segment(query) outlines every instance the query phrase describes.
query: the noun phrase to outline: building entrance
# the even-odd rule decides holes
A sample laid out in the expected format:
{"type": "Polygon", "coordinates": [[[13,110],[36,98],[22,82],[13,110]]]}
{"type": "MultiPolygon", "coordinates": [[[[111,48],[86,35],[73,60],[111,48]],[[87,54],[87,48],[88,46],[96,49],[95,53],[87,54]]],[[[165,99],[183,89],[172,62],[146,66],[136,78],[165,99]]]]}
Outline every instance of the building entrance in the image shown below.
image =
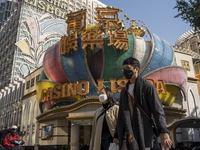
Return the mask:
{"type": "Polygon", "coordinates": [[[75,122],[72,122],[71,125],[71,135],[70,150],[89,150],[90,141],[92,128],[92,125],[82,125],[75,122]]]}

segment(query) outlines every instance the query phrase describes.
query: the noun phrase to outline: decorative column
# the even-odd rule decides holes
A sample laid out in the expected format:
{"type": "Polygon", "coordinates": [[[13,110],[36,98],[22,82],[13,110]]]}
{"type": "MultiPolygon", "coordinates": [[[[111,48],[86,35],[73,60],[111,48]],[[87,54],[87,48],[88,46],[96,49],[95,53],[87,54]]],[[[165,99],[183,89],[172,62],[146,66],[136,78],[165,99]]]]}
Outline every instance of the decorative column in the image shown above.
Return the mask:
{"type": "Polygon", "coordinates": [[[91,134],[92,126],[84,126],[84,132],[83,130],[84,134],[84,144],[89,146],[90,144],[91,134]]]}
{"type": "Polygon", "coordinates": [[[40,124],[37,120],[36,122],[35,133],[35,141],[34,150],[38,150],[39,149],[38,144],[39,146],[39,137],[40,129],[39,131],[40,124]]]}
{"type": "Polygon", "coordinates": [[[172,146],[175,147],[176,145],[176,137],[175,130],[177,129],[172,128],[174,129],[170,130],[170,137],[172,141],[172,146]]]}
{"type": "Polygon", "coordinates": [[[71,137],[70,150],[79,150],[79,146],[80,142],[79,144],[80,138],[80,130],[79,125],[72,122],[71,125],[71,137]]]}

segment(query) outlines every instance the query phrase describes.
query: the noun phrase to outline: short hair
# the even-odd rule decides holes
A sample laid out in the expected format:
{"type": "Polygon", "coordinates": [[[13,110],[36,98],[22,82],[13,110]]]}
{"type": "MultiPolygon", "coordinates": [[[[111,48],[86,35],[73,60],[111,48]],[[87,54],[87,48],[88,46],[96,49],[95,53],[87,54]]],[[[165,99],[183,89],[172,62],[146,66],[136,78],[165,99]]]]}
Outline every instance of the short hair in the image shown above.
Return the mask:
{"type": "Polygon", "coordinates": [[[136,67],[140,68],[140,63],[136,58],[130,57],[128,58],[127,58],[123,61],[123,65],[129,64],[133,66],[135,69],[136,67]]]}

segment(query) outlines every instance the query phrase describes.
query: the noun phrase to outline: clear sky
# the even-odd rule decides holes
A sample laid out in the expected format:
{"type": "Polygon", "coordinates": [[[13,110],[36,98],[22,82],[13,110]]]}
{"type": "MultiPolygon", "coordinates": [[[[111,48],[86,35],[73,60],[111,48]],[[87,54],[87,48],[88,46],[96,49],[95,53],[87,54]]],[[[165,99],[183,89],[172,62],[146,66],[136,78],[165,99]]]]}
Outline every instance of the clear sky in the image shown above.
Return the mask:
{"type": "Polygon", "coordinates": [[[174,45],[179,36],[180,36],[187,31],[191,29],[191,28],[188,23],[186,23],[179,18],[174,18],[174,17],[177,13],[177,9],[173,9],[176,4],[176,0],[98,0],[109,6],[115,6],[115,8],[124,9],[122,10],[124,11],[119,13],[121,19],[125,13],[130,19],[134,19],[143,21],[146,25],[150,31],[156,34],[160,37],[164,39],[173,45],[174,45]]]}

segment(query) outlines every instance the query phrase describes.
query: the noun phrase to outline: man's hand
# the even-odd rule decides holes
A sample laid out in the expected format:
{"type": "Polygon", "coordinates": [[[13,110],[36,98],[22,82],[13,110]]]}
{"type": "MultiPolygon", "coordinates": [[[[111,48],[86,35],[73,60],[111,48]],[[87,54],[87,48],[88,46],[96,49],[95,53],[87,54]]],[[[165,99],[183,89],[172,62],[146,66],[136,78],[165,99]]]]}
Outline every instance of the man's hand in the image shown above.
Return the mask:
{"type": "Polygon", "coordinates": [[[119,140],[115,138],[113,140],[113,144],[114,142],[117,146],[119,144],[119,140]]]}
{"type": "Polygon", "coordinates": [[[161,135],[160,133],[161,144],[162,148],[163,146],[165,150],[167,150],[167,148],[171,148],[172,142],[168,134],[169,133],[162,133],[161,135]]]}

